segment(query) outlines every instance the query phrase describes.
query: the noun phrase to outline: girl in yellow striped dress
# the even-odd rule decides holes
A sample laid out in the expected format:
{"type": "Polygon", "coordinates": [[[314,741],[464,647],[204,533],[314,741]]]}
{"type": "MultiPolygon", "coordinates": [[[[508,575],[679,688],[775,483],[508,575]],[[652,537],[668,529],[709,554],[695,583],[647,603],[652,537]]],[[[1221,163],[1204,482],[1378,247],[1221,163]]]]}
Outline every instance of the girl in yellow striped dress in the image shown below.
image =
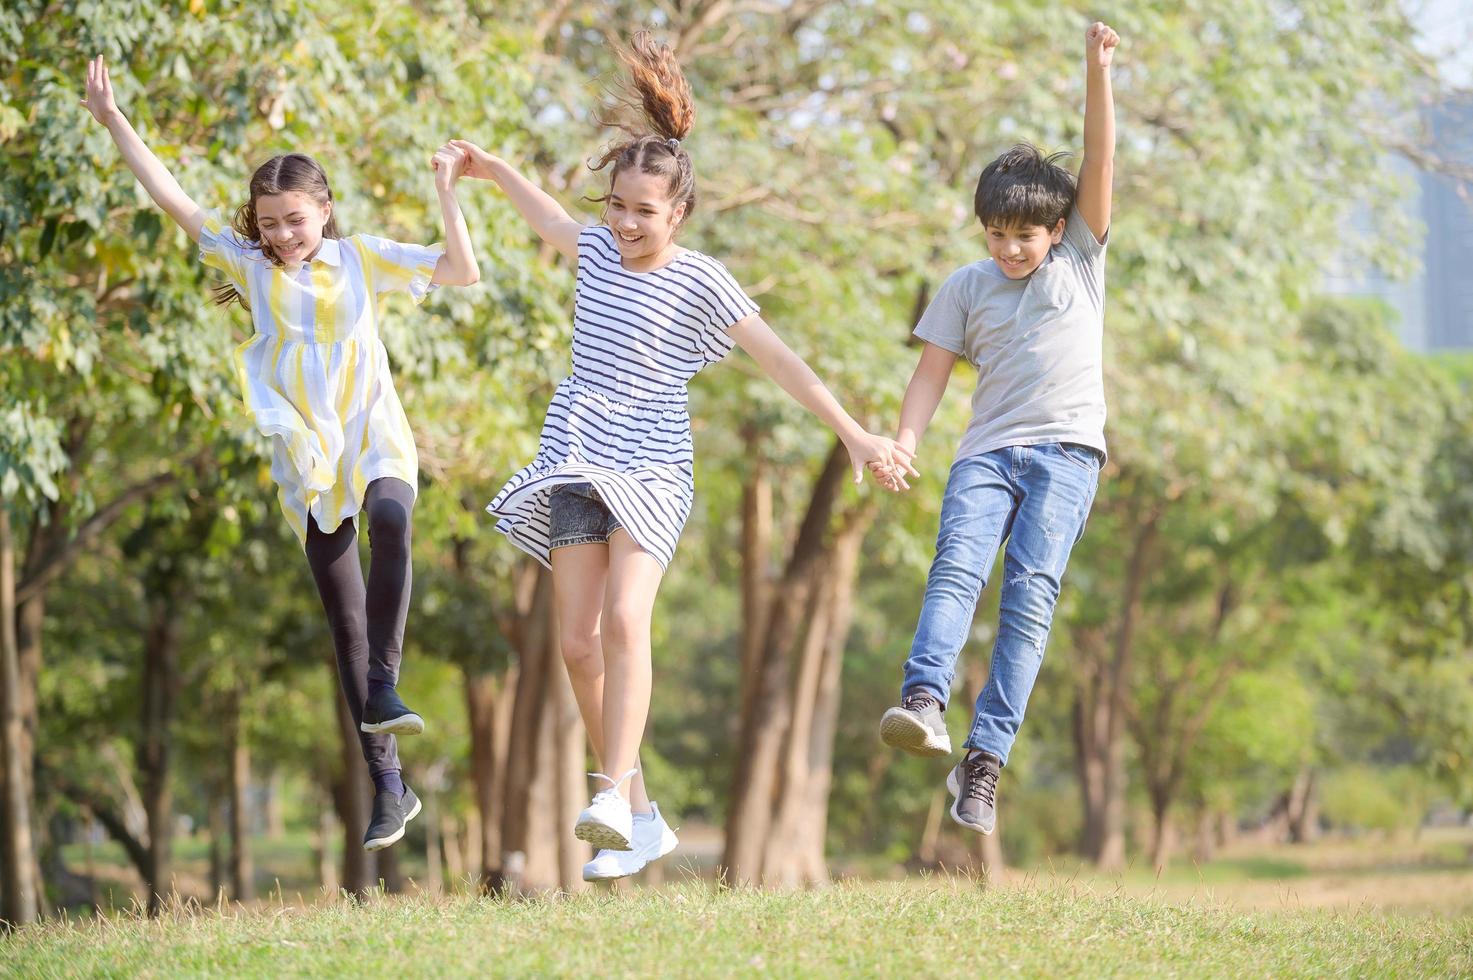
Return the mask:
{"type": "Polygon", "coordinates": [[[391,292],[407,292],[417,304],[434,285],[470,285],[480,275],[453,186],[465,169],[465,151],[447,144],[431,160],[446,231],[444,247],[404,244],[367,235],[340,238],[333,217],[333,197],[321,167],[306,154],[276,156],[252,174],[249,199],[229,223],[189,198],[116,107],[106,65],[100,56],[89,65],[85,106],[108,130],[130,169],[157,204],[197,242],[202,263],[223,273],[227,281],[216,289],[218,303],[240,302],[251,312],[255,334],[235,352],[234,362],[245,402],[258,430],[272,440],[272,473],[284,513],[307,554],[331,627],[342,683],[377,792],[364,846],[373,851],[398,841],[421,804],[402,781],[394,735],[421,733],[424,722],[395,692],[411,582],[410,535],[418,465],[412,432],[395,390],[378,328],[380,298],[391,292]],[[359,561],[354,522],[360,510],[367,512],[372,558],[366,585],[359,561]]]}

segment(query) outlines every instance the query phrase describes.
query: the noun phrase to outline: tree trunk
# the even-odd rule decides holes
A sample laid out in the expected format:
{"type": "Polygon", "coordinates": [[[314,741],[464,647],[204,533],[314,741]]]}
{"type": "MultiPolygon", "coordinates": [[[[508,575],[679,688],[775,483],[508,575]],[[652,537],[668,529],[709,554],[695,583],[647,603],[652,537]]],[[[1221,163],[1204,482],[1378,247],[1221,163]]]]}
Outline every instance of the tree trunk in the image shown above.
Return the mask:
{"type": "Polygon", "coordinates": [[[374,856],[376,863],[376,876],[375,883],[381,886],[385,894],[400,894],[404,892],[406,883],[401,864],[402,841],[398,844],[375,852],[374,856]]]}
{"type": "Polygon", "coordinates": [[[760,435],[749,427],[743,433],[751,468],[742,496],[741,576],[742,582],[741,684],[739,730],[744,729],[749,723],[757,695],[758,668],[771,600],[771,547],[773,527],[771,477],[763,457],[760,435]]]}
{"type": "Polygon", "coordinates": [[[843,656],[852,620],[859,552],[875,515],[874,506],[866,504],[848,515],[833,540],[809,619],[809,632],[804,641],[782,784],[769,851],[763,862],[763,880],[782,885],[823,884],[829,880],[825,849],[833,748],[840,702],[843,656]]]}
{"type": "Polygon", "coordinates": [[[248,747],[243,736],[240,714],[240,694],[234,693],[228,709],[229,721],[228,749],[230,761],[230,876],[232,896],[236,902],[246,902],[255,899],[254,871],[250,844],[249,811],[250,756],[248,747]]]}
{"type": "Polygon", "coordinates": [[[318,819],[314,854],[317,870],[319,885],[324,895],[336,896],[340,889],[337,867],[333,860],[331,842],[338,832],[338,828],[333,806],[320,794],[315,794],[318,799],[318,819]]]}
{"type": "Polygon", "coordinates": [[[32,923],[38,918],[37,885],[33,873],[30,794],[26,762],[28,742],[24,735],[21,690],[20,652],[17,644],[15,591],[16,579],[15,552],[8,506],[0,500],[0,924],[12,926],[32,923]]]}
{"type": "Polygon", "coordinates": [[[426,841],[425,853],[426,869],[424,888],[432,895],[441,895],[445,890],[444,867],[444,858],[441,834],[440,800],[441,796],[440,780],[436,779],[434,785],[427,788],[423,796],[423,812],[420,819],[425,831],[426,841]]]}
{"type": "Polygon", "coordinates": [[[831,516],[850,468],[846,449],[837,439],[812,490],[810,501],[783,576],[773,594],[761,651],[753,668],[758,676],[754,681],[753,710],[744,721],[738,738],[736,767],[733,778],[721,872],[728,884],[761,881],[762,859],[770,829],[783,744],[793,714],[790,689],[791,651],[801,632],[812,589],[815,568],[826,553],[824,545],[831,516]]]}
{"type": "Polygon", "coordinates": [[[38,917],[46,915],[46,900],[37,852],[37,800],[35,770],[37,760],[36,751],[39,728],[39,710],[38,687],[42,656],[42,640],[45,615],[45,596],[43,591],[26,600],[17,597],[16,622],[16,645],[18,653],[19,683],[20,744],[21,754],[20,766],[22,792],[27,802],[29,822],[27,833],[30,843],[30,886],[38,917]]]}
{"type": "Polygon", "coordinates": [[[517,630],[518,671],[509,729],[501,836],[501,872],[507,885],[518,891],[544,888],[557,881],[555,832],[545,820],[534,815],[547,814],[554,805],[553,783],[538,776],[555,751],[551,733],[543,723],[549,700],[549,681],[553,658],[558,655],[552,636],[553,614],[551,576],[539,567],[527,613],[518,616],[524,627],[517,630]]]}
{"type": "Polygon", "coordinates": [[[1175,846],[1176,832],[1171,817],[1172,796],[1157,797],[1153,793],[1151,801],[1151,808],[1153,820],[1153,830],[1151,846],[1151,856],[1152,866],[1157,875],[1166,869],[1175,846]]]}
{"type": "Polygon", "coordinates": [[[1077,633],[1079,661],[1073,717],[1077,767],[1085,816],[1081,853],[1103,870],[1118,870],[1125,865],[1125,805],[1124,726],[1136,623],[1160,515],[1159,508],[1148,513],[1137,528],[1124,579],[1119,620],[1113,642],[1107,648],[1103,634],[1097,630],[1082,630],[1077,633]]]}
{"type": "Polygon", "coordinates": [[[264,806],[265,826],[264,831],[268,840],[279,841],[285,836],[285,822],[283,794],[283,779],[281,771],[278,767],[272,767],[264,782],[265,794],[264,806]]]}
{"type": "Polygon", "coordinates": [[[332,672],[338,722],[340,765],[338,774],[331,787],[331,794],[342,831],[343,851],[340,887],[356,897],[365,897],[376,882],[377,870],[373,856],[364,850],[363,841],[371,811],[371,782],[363,756],[357,730],[337,679],[335,662],[328,660],[329,668],[332,672]]]}
{"type": "Polygon", "coordinates": [[[139,745],[136,755],[148,828],[146,886],[149,892],[148,913],[158,915],[172,884],[172,841],[174,814],[170,775],[172,756],[172,725],[178,681],[178,625],[175,606],[171,593],[176,581],[171,575],[162,575],[151,596],[147,596],[149,619],[145,632],[139,745]]]}
{"type": "Polygon", "coordinates": [[[1297,775],[1289,795],[1287,809],[1287,835],[1291,843],[1299,844],[1313,841],[1318,835],[1318,803],[1315,773],[1311,767],[1303,767],[1297,775]]]}
{"type": "Polygon", "coordinates": [[[226,887],[227,872],[228,828],[227,803],[223,788],[212,783],[209,787],[210,794],[207,804],[207,825],[209,837],[209,855],[210,893],[214,901],[222,898],[226,887]]]}
{"type": "Polygon", "coordinates": [[[470,763],[473,794],[477,811],[476,834],[466,868],[460,871],[451,868],[457,882],[463,874],[474,872],[478,875],[482,892],[498,893],[504,885],[502,863],[502,825],[504,817],[504,790],[507,766],[507,745],[511,727],[512,705],[510,699],[518,687],[519,670],[512,668],[505,676],[466,668],[464,672],[464,685],[470,734],[470,763]]]}
{"type": "Polygon", "coordinates": [[[447,876],[447,888],[458,891],[469,874],[466,851],[462,838],[470,836],[471,828],[466,828],[466,834],[462,834],[458,821],[448,813],[442,813],[440,838],[442,842],[443,857],[447,876]]]}

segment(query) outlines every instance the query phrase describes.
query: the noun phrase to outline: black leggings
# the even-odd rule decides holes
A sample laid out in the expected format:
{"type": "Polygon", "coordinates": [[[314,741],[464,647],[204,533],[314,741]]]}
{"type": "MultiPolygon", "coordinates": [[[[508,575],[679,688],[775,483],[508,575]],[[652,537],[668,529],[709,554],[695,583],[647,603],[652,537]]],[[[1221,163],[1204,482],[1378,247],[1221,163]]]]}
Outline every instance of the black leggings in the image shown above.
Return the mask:
{"type": "MultiPolygon", "coordinates": [[[[359,557],[354,523],[346,520],[331,534],[323,533],[309,513],[305,550],[330,626],[337,657],[340,680],[355,726],[360,725],[371,681],[393,686],[397,682],[412,579],[410,552],[414,488],[395,478],[380,478],[368,485],[364,503],[368,526],[371,557],[366,589],[359,557]]],[[[393,735],[360,733],[359,737],[371,777],[401,768],[393,735]]]]}

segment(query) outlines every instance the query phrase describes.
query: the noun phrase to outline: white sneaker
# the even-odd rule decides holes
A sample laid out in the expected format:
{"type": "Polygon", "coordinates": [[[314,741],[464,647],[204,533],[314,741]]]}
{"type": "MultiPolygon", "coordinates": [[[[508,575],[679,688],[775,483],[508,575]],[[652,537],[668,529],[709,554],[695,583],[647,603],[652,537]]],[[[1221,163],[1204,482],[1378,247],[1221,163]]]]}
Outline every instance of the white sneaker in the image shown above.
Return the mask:
{"type": "Polygon", "coordinates": [[[617,851],[630,851],[633,832],[633,822],[630,804],[619,792],[618,786],[637,773],[638,769],[631,769],[617,780],[600,773],[589,773],[589,775],[606,781],[611,785],[594,796],[589,806],[580,813],[574,828],[574,836],[591,844],[596,848],[617,851]]]}
{"type": "Polygon", "coordinates": [[[585,881],[611,880],[630,876],[639,872],[649,863],[672,852],[678,844],[677,836],[664,819],[656,803],[651,801],[651,814],[635,815],[633,819],[632,846],[630,850],[601,849],[593,860],[583,866],[583,877],[585,881]]]}

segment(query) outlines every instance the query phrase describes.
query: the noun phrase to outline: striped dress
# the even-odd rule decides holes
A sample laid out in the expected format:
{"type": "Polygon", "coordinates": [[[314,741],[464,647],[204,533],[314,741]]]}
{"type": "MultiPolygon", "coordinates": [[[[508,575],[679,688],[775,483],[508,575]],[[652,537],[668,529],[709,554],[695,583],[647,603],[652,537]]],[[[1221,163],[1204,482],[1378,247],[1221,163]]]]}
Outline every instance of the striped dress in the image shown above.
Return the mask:
{"type": "Polygon", "coordinates": [[[209,212],[199,238],[200,260],[225,275],[249,304],[256,333],[235,351],[234,362],[244,402],[257,428],[273,442],[271,471],[285,517],[300,541],[305,543],[309,513],[325,534],[358,514],[369,482],[392,476],[417,488],[417,454],[411,429],[394,387],[378,326],[382,296],[397,291],[408,293],[417,304],[426,296],[442,246],[409,245],[365,235],[323,240],[315,258],[290,271],[274,264],[222,222],[218,212],[209,212]]]}
{"type": "Polygon", "coordinates": [[[691,508],[694,492],[693,449],[685,383],[706,365],[724,357],[734,347],[726,329],[759,310],[717,259],[686,249],[661,269],[638,274],[624,269],[610,228],[599,225],[585,228],[579,237],[571,376],[559,384],[548,409],[536,458],[511,478],[486,509],[499,519],[496,527],[518,547],[550,566],[548,495],[560,484],[586,482],[595,485],[601,498],[640,547],[667,567],[691,508]]]}

